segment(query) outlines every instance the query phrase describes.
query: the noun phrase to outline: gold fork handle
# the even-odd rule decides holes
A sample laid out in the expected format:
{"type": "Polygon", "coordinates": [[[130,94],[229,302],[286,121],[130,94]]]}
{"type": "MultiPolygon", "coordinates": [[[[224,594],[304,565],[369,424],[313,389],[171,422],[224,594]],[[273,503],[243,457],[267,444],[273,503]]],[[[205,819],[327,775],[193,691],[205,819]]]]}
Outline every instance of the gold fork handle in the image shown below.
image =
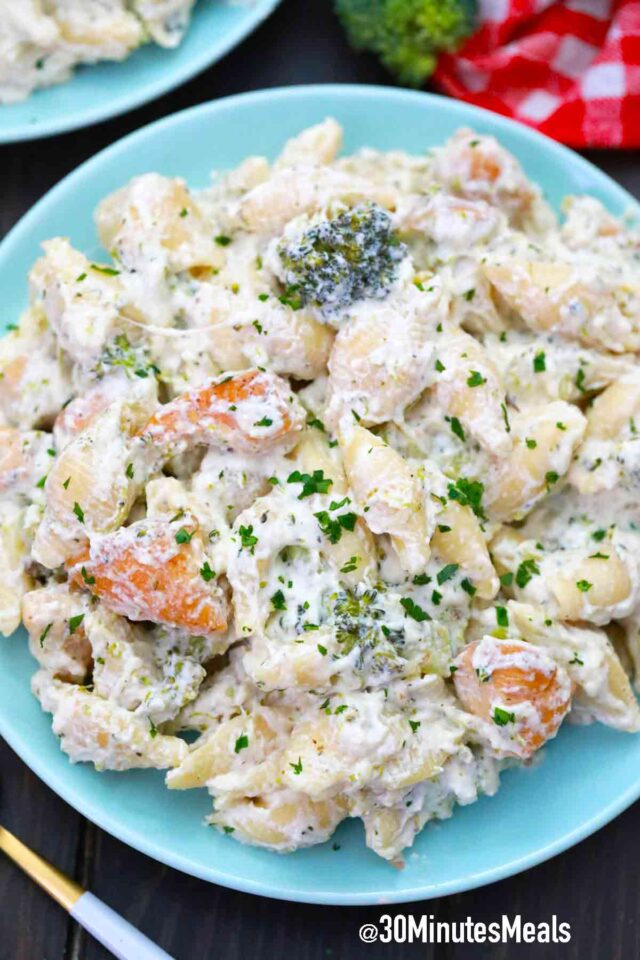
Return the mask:
{"type": "Polygon", "coordinates": [[[42,888],[66,910],[69,912],[84,892],[83,888],[26,846],[5,828],[0,826],[0,848],[34,880],[42,888]]]}

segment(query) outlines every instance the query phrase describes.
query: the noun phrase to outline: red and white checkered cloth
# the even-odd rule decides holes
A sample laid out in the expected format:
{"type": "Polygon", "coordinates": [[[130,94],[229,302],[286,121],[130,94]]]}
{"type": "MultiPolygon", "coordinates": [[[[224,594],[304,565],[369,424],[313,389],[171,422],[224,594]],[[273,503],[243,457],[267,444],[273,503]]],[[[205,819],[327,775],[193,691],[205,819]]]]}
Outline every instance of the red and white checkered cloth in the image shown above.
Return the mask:
{"type": "Polygon", "coordinates": [[[640,0],[480,0],[479,29],[455,55],[441,55],[433,80],[452,96],[521,120],[556,139],[577,147],[640,147],[640,0]]]}

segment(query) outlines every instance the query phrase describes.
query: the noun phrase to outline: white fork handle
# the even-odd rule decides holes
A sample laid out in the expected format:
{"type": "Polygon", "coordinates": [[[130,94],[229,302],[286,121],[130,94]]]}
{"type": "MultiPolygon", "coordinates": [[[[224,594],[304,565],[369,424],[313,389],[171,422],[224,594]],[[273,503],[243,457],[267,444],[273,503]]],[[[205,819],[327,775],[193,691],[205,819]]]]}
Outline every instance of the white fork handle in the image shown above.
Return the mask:
{"type": "Polygon", "coordinates": [[[70,912],[74,919],[119,960],[174,960],[168,954],[122,917],[90,892],[84,892],[71,908],[70,912]]]}

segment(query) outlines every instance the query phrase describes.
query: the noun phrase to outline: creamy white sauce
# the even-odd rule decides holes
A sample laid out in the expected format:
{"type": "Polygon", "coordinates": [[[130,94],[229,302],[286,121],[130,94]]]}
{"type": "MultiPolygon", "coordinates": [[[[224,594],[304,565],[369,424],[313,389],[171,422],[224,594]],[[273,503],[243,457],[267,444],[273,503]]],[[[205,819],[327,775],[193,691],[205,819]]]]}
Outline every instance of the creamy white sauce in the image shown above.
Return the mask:
{"type": "MultiPolygon", "coordinates": [[[[211,822],[245,841],[284,851],[325,840],[347,815],[362,818],[370,847],[396,861],[425,823],[496,789],[505,757],[526,758],[556,731],[565,714],[636,732],[640,713],[611,637],[626,635],[637,663],[640,584],[637,476],[640,465],[632,393],[624,398],[631,412],[610,436],[593,419],[592,397],[634,382],[640,331],[638,233],[587,197],[569,200],[567,220],[560,225],[516,161],[495,140],[463,130],[427,158],[369,150],[336,159],[342,131],[329,119],[288,144],[275,165],[253,157],[199,194],[157,173],[139,177],[100,204],[96,226],[108,256],[96,263],[58,237],[30,273],[30,308],[0,345],[0,631],[10,634],[23,616],[39,668],[33,687],[70,757],[102,768],[167,767],[169,788],[207,787],[215,799],[211,822]],[[321,224],[363,204],[379,205],[404,249],[383,289],[325,312],[301,287],[286,288],[281,250],[321,224]],[[178,734],[184,730],[202,734],[189,748],[178,734]]],[[[63,77],[86,54],[61,48],[54,17],[37,10],[31,21],[11,20],[13,55],[28,59],[45,46],[52,52],[38,79],[25,69],[19,93],[63,77]]],[[[190,2],[134,4],[157,42],[173,43],[185,26],[190,2]]],[[[102,2],[104,16],[126,5],[102,2]]]]}

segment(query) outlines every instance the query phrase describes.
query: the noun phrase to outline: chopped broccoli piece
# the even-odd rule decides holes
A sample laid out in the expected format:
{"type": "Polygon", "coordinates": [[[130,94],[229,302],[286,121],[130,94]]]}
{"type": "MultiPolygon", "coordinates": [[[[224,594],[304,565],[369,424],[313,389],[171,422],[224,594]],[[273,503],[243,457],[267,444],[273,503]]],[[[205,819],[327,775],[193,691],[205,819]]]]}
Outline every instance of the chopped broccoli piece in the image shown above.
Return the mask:
{"type": "Polygon", "coordinates": [[[333,616],[337,638],[342,656],[346,656],[357,646],[361,647],[362,653],[371,653],[377,648],[383,647],[388,648],[389,644],[402,645],[404,638],[404,630],[390,630],[384,623],[384,610],[374,605],[379,595],[375,588],[360,588],[355,591],[342,591],[336,596],[333,605],[333,616]]]}
{"type": "Polygon", "coordinates": [[[118,367],[123,368],[130,377],[136,376],[143,379],[160,374],[160,371],[155,364],[151,362],[144,348],[132,345],[125,334],[118,334],[113,341],[106,345],[100,358],[92,371],[101,377],[108,372],[108,368],[118,367]]]}
{"type": "Polygon", "coordinates": [[[301,305],[311,305],[321,308],[323,314],[328,316],[364,298],[384,299],[397,275],[397,265],[405,256],[406,248],[392,231],[390,216],[376,204],[360,204],[332,219],[323,221],[313,226],[295,242],[282,245],[278,250],[285,271],[286,297],[290,300],[294,295],[301,305]]]}
{"type": "Polygon", "coordinates": [[[346,29],[350,42],[356,49],[370,51],[378,55],[386,68],[396,75],[401,82],[411,86],[420,86],[434,70],[439,52],[455,50],[474,29],[477,6],[476,0],[336,0],[336,10],[346,29]]]}

